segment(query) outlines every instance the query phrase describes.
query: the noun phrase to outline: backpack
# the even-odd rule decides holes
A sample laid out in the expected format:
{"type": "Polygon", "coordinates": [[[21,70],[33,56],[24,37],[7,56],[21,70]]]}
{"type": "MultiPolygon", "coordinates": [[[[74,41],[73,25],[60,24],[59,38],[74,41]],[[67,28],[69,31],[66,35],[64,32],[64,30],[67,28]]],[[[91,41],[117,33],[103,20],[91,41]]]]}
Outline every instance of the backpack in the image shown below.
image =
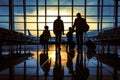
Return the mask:
{"type": "Polygon", "coordinates": [[[89,30],[89,26],[84,18],[77,18],[75,21],[76,28],[76,32],[87,32],[89,30]]]}
{"type": "Polygon", "coordinates": [[[87,32],[89,30],[89,26],[86,22],[86,24],[83,28],[83,32],[87,32]]]}
{"type": "Polygon", "coordinates": [[[82,29],[83,32],[87,32],[89,30],[89,26],[86,21],[87,20],[83,19],[83,24],[84,22],[82,29]]]}

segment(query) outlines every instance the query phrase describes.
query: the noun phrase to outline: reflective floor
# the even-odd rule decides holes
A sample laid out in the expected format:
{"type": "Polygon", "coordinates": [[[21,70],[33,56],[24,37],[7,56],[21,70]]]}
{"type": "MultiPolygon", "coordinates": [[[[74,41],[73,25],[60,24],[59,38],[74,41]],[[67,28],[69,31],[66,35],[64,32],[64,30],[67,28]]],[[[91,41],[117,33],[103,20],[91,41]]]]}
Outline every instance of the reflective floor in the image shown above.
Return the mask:
{"type": "MultiPolygon", "coordinates": [[[[39,45],[28,45],[27,47],[26,45],[27,51],[32,52],[33,56],[28,58],[28,59],[21,63],[4,70],[0,71],[0,80],[63,80],[61,79],[66,80],[120,80],[120,68],[114,68],[114,67],[107,64],[103,61],[103,62],[97,56],[97,54],[118,54],[119,59],[120,57],[120,47],[118,46],[110,46],[108,49],[108,46],[97,46],[95,51],[88,51],[87,47],[85,45],[83,48],[83,57],[79,57],[82,54],[78,55],[77,47],[74,49],[68,52],[66,50],[66,45],[61,45],[60,52],[60,53],[56,51],[55,45],[49,45],[49,47],[48,52],[44,54],[44,51],[43,46],[39,45]],[[81,59],[82,61],[82,63],[81,64],[81,59]],[[58,54],[58,56],[55,55],[58,54]],[[80,58],[84,58],[82,59],[80,58]]],[[[5,54],[7,54],[7,51],[4,50],[7,47],[3,47],[3,52],[5,54]]]]}

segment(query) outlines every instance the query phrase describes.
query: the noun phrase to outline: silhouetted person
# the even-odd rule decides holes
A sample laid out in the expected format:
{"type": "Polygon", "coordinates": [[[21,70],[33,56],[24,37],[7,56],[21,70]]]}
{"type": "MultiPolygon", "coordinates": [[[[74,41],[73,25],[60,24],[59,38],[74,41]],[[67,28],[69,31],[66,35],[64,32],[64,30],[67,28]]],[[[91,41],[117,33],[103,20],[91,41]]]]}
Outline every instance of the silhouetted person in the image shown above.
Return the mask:
{"type": "Polygon", "coordinates": [[[43,41],[44,49],[48,50],[48,41],[50,37],[51,39],[51,35],[49,29],[49,28],[50,27],[46,26],[43,28],[45,29],[42,34],[42,37],[39,38],[43,38],[41,40],[43,41]]]}
{"type": "Polygon", "coordinates": [[[63,80],[64,76],[64,69],[61,65],[61,56],[59,51],[57,49],[56,51],[56,56],[55,65],[53,69],[53,80],[63,80]]]}
{"type": "Polygon", "coordinates": [[[61,60],[60,49],[61,37],[63,33],[64,35],[64,25],[62,19],[61,21],[61,16],[58,16],[56,20],[54,21],[53,26],[53,31],[55,35],[56,39],[56,58],[55,65],[53,71],[53,80],[63,80],[64,72],[63,68],[61,66],[61,60]]]}
{"type": "Polygon", "coordinates": [[[58,16],[56,20],[54,21],[53,26],[53,31],[55,35],[56,39],[56,50],[58,45],[59,47],[61,42],[61,37],[63,33],[64,35],[64,25],[62,19],[61,21],[61,16],[58,16]]]}
{"type": "Polygon", "coordinates": [[[73,80],[88,80],[89,74],[89,69],[85,66],[87,65],[83,64],[83,61],[85,60],[82,59],[80,54],[77,54],[76,63],[75,71],[76,69],[75,74],[75,79],[73,80]]]}
{"type": "Polygon", "coordinates": [[[67,35],[68,45],[73,39],[73,30],[70,26],[69,28],[69,33],[68,31],[67,35]]]}
{"type": "Polygon", "coordinates": [[[48,73],[50,69],[51,62],[51,58],[49,61],[48,53],[41,53],[40,56],[40,65],[42,69],[44,72],[45,80],[47,80],[48,73]]]}
{"type": "Polygon", "coordinates": [[[69,30],[66,35],[67,37],[67,44],[66,49],[70,48],[68,49],[74,49],[75,47],[75,42],[73,40],[73,31],[72,27],[69,27],[69,30]]]}
{"type": "Polygon", "coordinates": [[[71,80],[74,80],[74,76],[73,63],[73,58],[75,57],[75,53],[74,49],[69,49],[69,51],[67,53],[67,61],[66,65],[69,70],[69,74],[71,74],[71,80]]]}
{"type": "Polygon", "coordinates": [[[76,38],[78,47],[78,51],[80,48],[82,51],[83,41],[83,31],[84,33],[83,28],[86,24],[86,20],[83,18],[82,18],[80,13],[77,13],[76,17],[77,15],[77,17],[74,22],[74,24],[72,28],[74,29],[76,26],[76,31],[75,29],[76,33],[76,38]]]}

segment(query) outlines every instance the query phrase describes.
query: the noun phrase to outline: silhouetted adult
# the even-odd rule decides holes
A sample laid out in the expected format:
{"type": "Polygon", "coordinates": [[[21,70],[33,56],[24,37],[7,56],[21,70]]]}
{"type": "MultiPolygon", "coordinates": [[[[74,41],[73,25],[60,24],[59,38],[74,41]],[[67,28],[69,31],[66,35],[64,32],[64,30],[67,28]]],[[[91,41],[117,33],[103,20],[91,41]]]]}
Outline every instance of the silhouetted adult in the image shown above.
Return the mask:
{"type": "Polygon", "coordinates": [[[61,16],[58,16],[56,20],[54,21],[53,26],[53,31],[55,35],[56,39],[56,48],[57,46],[57,45],[61,43],[61,37],[63,33],[64,35],[64,25],[62,19],[61,21],[61,16]]]}
{"type": "Polygon", "coordinates": [[[61,61],[61,57],[60,52],[56,50],[56,54],[55,65],[53,69],[53,80],[63,80],[64,78],[64,68],[62,66],[61,61]]]}
{"type": "Polygon", "coordinates": [[[83,28],[86,24],[86,20],[83,18],[82,18],[80,13],[77,13],[76,17],[77,15],[77,17],[74,22],[73,27],[72,25],[73,30],[76,26],[76,31],[75,29],[76,33],[76,37],[78,48],[79,49],[83,50],[82,49],[83,41],[83,31],[84,33],[83,28]]]}

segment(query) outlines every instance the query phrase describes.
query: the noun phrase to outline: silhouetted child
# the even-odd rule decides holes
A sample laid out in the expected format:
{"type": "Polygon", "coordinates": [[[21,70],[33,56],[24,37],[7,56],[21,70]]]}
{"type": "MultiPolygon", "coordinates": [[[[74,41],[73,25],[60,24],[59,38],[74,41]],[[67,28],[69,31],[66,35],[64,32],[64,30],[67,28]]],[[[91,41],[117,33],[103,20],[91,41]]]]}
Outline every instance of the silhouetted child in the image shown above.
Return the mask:
{"type": "Polygon", "coordinates": [[[67,38],[67,49],[69,46],[69,49],[74,49],[75,45],[75,42],[73,40],[73,31],[72,27],[69,27],[69,32],[66,34],[67,38]]]}
{"type": "Polygon", "coordinates": [[[42,34],[43,38],[44,49],[48,49],[48,41],[51,37],[51,36],[48,26],[45,26],[44,29],[45,29],[42,34]]]}

